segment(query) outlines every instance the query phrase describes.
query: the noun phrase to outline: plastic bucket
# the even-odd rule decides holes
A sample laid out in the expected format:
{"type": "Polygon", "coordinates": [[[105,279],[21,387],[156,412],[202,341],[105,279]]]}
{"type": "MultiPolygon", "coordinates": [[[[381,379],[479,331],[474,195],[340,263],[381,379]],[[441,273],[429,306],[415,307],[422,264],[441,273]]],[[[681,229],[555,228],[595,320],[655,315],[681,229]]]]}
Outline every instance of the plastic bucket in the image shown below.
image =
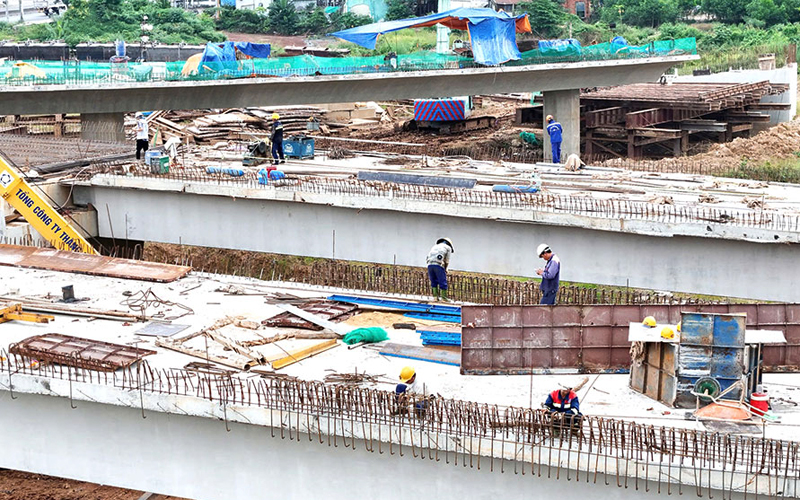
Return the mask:
{"type": "Polygon", "coordinates": [[[750,404],[752,407],[752,412],[757,415],[762,415],[766,414],[769,408],[769,396],[765,393],[761,393],[755,392],[751,394],[750,400],[750,404]]]}

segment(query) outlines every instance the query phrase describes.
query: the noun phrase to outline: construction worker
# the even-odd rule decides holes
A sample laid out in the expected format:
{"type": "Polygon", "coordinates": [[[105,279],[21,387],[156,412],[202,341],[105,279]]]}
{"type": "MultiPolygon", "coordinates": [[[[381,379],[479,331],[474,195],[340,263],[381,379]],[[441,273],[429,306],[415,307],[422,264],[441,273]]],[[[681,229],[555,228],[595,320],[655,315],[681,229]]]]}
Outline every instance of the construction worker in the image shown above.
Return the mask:
{"type": "Polygon", "coordinates": [[[415,369],[407,365],[401,370],[399,378],[400,382],[396,387],[395,392],[396,400],[398,405],[397,414],[408,412],[408,402],[417,400],[414,404],[414,412],[418,417],[422,417],[427,406],[425,399],[423,399],[418,387],[415,369]]]}
{"type": "Polygon", "coordinates": [[[448,283],[447,282],[447,271],[449,264],[450,255],[454,252],[452,241],[448,238],[439,238],[429,252],[426,259],[428,270],[428,274],[435,300],[449,300],[447,296],[448,283]]]}
{"type": "Polygon", "coordinates": [[[280,121],[280,117],[278,113],[273,113],[272,118],[273,122],[272,123],[270,139],[271,141],[272,147],[271,151],[273,159],[273,165],[276,165],[280,163],[285,163],[283,147],[283,135],[284,129],[283,125],[280,121]]]}
{"type": "Polygon", "coordinates": [[[554,424],[559,425],[565,425],[574,430],[579,430],[583,417],[580,411],[579,400],[575,392],[570,388],[560,388],[550,393],[545,401],[544,405],[549,411],[554,424]]]}
{"type": "Polygon", "coordinates": [[[580,411],[579,400],[575,392],[570,388],[563,388],[552,391],[548,396],[544,404],[544,406],[552,412],[569,413],[580,415],[580,411]]]}
{"type": "Polygon", "coordinates": [[[562,132],[563,130],[561,124],[555,121],[553,115],[547,115],[546,120],[546,130],[550,137],[552,153],[552,163],[560,163],[561,155],[562,132]]]}
{"type": "Polygon", "coordinates": [[[142,112],[135,112],[136,126],[136,159],[139,160],[142,152],[146,152],[149,148],[149,127],[147,121],[146,121],[142,112]]]}
{"type": "Polygon", "coordinates": [[[560,261],[557,255],[556,256],[545,242],[538,246],[537,251],[538,256],[546,261],[545,267],[536,270],[536,274],[542,277],[542,281],[540,287],[542,294],[542,298],[539,304],[554,305],[555,303],[560,281],[560,261]]]}

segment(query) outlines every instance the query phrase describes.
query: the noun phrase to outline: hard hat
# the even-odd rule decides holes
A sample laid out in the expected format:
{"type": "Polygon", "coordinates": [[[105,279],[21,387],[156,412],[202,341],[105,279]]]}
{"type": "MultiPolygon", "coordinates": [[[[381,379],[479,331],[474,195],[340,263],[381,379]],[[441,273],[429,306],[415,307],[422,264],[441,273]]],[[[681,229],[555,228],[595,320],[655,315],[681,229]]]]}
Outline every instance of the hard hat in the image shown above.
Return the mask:
{"type": "Polygon", "coordinates": [[[643,320],[642,324],[644,325],[652,328],[656,326],[658,324],[653,316],[648,316],[643,320]]]}
{"type": "Polygon", "coordinates": [[[551,251],[549,247],[546,243],[541,243],[537,248],[537,254],[540,258],[545,252],[551,251]]]}
{"type": "Polygon", "coordinates": [[[675,333],[671,327],[667,326],[661,330],[661,337],[665,339],[674,339],[675,335],[675,333]]]}
{"type": "Polygon", "coordinates": [[[681,324],[680,321],[677,325],[677,332],[681,332],[681,324]]]}
{"type": "Polygon", "coordinates": [[[135,118],[139,118],[143,117],[143,113],[141,112],[136,112],[135,114],[135,118]]]}
{"type": "Polygon", "coordinates": [[[454,249],[453,244],[450,238],[443,237],[445,238],[439,238],[436,242],[437,244],[441,243],[445,243],[450,247],[452,252],[454,253],[454,249]]]}
{"type": "Polygon", "coordinates": [[[547,115],[546,118],[546,122],[549,122],[554,120],[554,117],[551,115],[547,115]]]}
{"type": "Polygon", "coordinates": [[[278,113],[273,113],[272,116],[272,120],[278,120],[280,117],[278,113]]]}
{"type": "Polygon", "coordinates": [[[415,371],[412,367],[408,366],[406,366],[401,370],[400,377],[399,377],[401,382],[405,383],[415,376],[415,371]]]}

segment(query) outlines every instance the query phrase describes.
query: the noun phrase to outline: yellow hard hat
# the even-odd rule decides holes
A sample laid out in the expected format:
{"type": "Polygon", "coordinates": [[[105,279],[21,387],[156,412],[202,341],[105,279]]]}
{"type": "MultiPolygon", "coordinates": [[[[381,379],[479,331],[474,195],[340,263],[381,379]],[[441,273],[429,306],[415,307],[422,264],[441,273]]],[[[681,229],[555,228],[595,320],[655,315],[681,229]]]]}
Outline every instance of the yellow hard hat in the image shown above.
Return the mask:
{"type": "Polygon", "coordinates": [[[672,328],[667,326],[662,329],[660,334],[662,338],[667,339],[674,339],[675,335],[675,333],[672,328]]]}
{"type": "Polygon", "coordinates": [[[278,113],[273,113],[272,115],[272,119],[274,120],[278,120],[280,117],[278,113]]]}
{"type": "Polygon", "coordinates": [[[555,118],[551,115],[547,115],[545,120],[547,121],[545,122],[549,122],[553,120],[555,118]]]}
{"type": "Polygon", "coordinates": [[[680,321],[677,325],[677,332],[681,332],[681,324],[680,321]]]}
{"type": "Polygon", "coordinates": [[[643,320],[642,324],[651,328],[656,326],[658,324],[653,316],[648,316],[643,320]]]}
{"type": "Polygon", "coordinates": [[[400,377],[399,377],[401,382],[405,383],[415,376],[415,371],[412,367],[406,366],[401,370],[400,377]]]}

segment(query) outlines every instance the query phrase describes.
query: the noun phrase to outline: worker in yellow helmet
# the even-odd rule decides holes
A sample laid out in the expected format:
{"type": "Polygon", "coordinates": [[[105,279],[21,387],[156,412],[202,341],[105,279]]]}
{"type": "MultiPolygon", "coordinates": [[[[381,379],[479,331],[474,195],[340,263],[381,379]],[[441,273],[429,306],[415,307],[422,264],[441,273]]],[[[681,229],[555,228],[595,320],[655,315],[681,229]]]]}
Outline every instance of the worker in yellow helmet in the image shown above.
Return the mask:
{"type": "Polygon", "coordinates": [[[272,149],[271,151],[273,159],[273,164],[276,165],[280,163],[285,163],[283,147],[283,139],[284,127],[280,120],[280,117],[278,113],[273,113],[270,139],[272,144],[272,149]]]}
{"type": "Polygon", "coordinates": [[[401,370],[399,378],[401,382],[397,384],[395,391],[396,400],[398,404],[399,414],[409,410],[409,405],[413,403],[413,409],[416,415],[420,417],[422,416],[427,405],[425,399],[420,397],[419,384],[417,384],[417,375],[414,367],[406,366],[401,370]]]}

